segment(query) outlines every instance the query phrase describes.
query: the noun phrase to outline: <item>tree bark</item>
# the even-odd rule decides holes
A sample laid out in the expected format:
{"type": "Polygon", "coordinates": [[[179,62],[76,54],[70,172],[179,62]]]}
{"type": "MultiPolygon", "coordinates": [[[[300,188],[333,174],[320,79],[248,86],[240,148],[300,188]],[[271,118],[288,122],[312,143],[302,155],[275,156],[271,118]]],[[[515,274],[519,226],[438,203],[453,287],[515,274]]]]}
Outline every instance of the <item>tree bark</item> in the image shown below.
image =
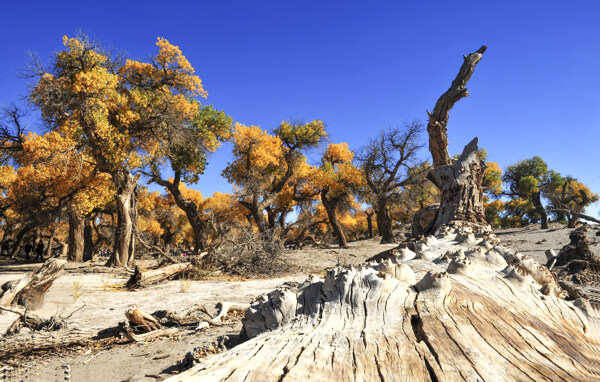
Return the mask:
{"type": "Polygon", "coordinates": [[[137,184],[141,175],[140,173],[133,175],[128,172],[123,170],[113,174],[113,180],[117,189],[116,202],[117,200],[118,213],[117,228],[115,234],[115,243],[113,253],[107,263],[107,266],[114,267],[131,267],[134,261],[135,247],[135,232],[137,229],[137,197],[136,192],[137,184]]]}
{"type": "Polygon", "coordinates": [[[393,234],[393,228],[392,219],[389,213],[387,200],[383,199],[378,199],[376,203],[376,218],[380,233],[382,237],[381,244],[392,243],[396,242],[395,238],[393,234]]]}
{"type": "Polygon", "coordinates": [[[478,141],[476,137],[465,147],[461,156],[454,164],[434,168],[429,172],[427,177],[440,189],[441,195],[440,207],[434,224],[431,231],[433,232],[442,225],[455,221],[469,222],[487,226],[483,204],[483,192],[482,183],[485,164],[478,158],[478,141]]]}
{"type": "Polygon", "coordinates": [[[336,203],[328,198],[327,194],[328,190],[324,189],[321,193],[321,200],[326,211],[328,216],[329,222],[332,228],[334,234],[338,242],[339,248],[348,248],[347,242],[342,228],[337,218],[336,207],[336,203]]]}
{"type": "Polygon", "coordinates": [[[74,208],[70,208],[69,213],[69,228],[68,249],[67,260],[71,262],[76,262],[80,263],[83,261],[84,243],[84,226],[85,218],[74,208]]]}
{"type": "Polygon", "coordinates": [[[466,86],[474,71],[475,67],[488,47],[482,46],[479,50],[464,57],[464,61],[456,77],[449,88],[438,100],[434,108],[433,113],[428,112],[429,118],[427,129],[429,136],[429,149],[432,155],[434,167],[451,164],[452,160],[448,152],[447,126],[449,118],[449,113],[456,102],[469,95],[466,86]]]}

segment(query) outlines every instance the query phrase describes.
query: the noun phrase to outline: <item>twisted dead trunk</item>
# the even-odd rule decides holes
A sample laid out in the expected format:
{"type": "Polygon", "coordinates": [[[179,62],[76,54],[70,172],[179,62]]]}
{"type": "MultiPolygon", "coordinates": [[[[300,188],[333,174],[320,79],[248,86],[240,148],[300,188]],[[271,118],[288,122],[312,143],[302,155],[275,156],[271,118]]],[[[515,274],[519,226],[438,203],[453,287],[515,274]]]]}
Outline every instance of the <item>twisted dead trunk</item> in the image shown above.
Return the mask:
{"type": "Polygon", "coordinates": [[[443,225],[455,220],[487,225],[482,199],[483,192],[482,183],[485,164],[477,157],[477,138],[473,139],[465,148],[461,156],[455,164],[448,152],[447,124],[449,119],[449,113],[456,102],[469,95],[466,86],[487,47],[483,45],[479,50],[463,57],[464,61],[456,77],[449,88],[438,100],[432,113],[428,112],[429,120],[427,128],[429,136],[429,147],[433,160],[435,168],[429,172],[428,177],[441,191],[440,207],[434,222],[430,227],[431,233],[443,225]]]}

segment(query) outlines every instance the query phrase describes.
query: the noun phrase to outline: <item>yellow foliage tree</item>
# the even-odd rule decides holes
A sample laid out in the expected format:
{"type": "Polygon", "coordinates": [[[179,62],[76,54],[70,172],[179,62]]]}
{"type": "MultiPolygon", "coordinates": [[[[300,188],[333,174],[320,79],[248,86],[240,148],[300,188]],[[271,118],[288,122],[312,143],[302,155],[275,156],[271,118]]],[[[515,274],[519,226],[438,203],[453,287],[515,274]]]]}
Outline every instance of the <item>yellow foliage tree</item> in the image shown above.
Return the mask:
{"type": "Polygon", "coordinates": [[[295,194],[294,190],[295,178],[301,176],[307,171],[306,158],[303,154],[307,149],[317,146],[326,136],[323,121],[316,120],[312,122],[294,124],[287,122],[282,122],[272,135],[256,126],[247,126],[237,123],[231,137],[234,146],[233,151],[234,161],[228,165],[223,174],[229,181],[235,185],[240,205],[246,208],[261,234],[266,235],[275,225],[274,214],[289,211],[290,202],[295,194]],[[272,217],[265,220],[265,211],[269,215],[269,210],[272,217]],[[279,205],[276,204],[279,196],[279,205]]]}
{"type": "Polygon", "coordinates": [[[157,40],[158,53],[148,62],[127,60],[123,63],[100,49],[99,45],[82,36],[71,38],[66,36],[62,39],[66,49],[56,54],[52,64],[48,69],[39,68],[33,73],[39,79],[30,94],[30,100],[42,111],[42,116],[58,134],[73,141],[92,158],[97,169],[110,175],[115,187],[118,212],[118,219],[114,252],[107,265],[114,266],[127,266],[133,264],[135,245],[134,229],[136,214],[135,190],[141,174],[136,170],[152,161],[154,157],[164,155],[160,148],[160,142],[168,140],[169,135],[192,123],[199,110],[198,103],[192,99],[197,96],[206,97],[201,81],[195,74],[193,68],[178,47],[161,38],[157,40]]]}

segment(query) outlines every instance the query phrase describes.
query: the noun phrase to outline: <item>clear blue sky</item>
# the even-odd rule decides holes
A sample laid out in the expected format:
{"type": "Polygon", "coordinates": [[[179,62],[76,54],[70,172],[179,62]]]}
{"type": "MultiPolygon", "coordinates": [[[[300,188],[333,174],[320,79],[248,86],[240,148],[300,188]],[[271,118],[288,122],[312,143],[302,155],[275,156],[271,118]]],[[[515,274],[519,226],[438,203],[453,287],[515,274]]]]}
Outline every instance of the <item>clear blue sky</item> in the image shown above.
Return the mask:
{"type": "MultiPolygon", "coordinates": [[[[131,58],[144,59],[154,52],[156,37],[164,37],[181,48],[201,78],[209,95],[208,102],[230,114],[237,121],[272,129],[285,119],[325,120],[332,142],[347,141],[351,148],[357,148],[380,129],[414,119],[426,120],[425,109],[432,109],[438,97],[448,88],[462,61],[462,56],[485,44],[489,47],[469,84],[470,97],[459,102],[451,112],[449,127],[450,154],[456,154],[476,135],[489,153],[489,159],[503,167],[538,154],[555,170],[579,178],[599,193],[600,175],[596,164],[600,155],[600,1],[296,1],[13,1],[3,3],[3,21],[0,25],[2,59],[0,63],[0,104],[18,100],[26,94],[26,81],[16,76],[24,67],[28,51],[35,51],[44,59],[62,48],[61,37],[83,30],[109,48],[128,53],[131,58]]],[[[206,197],[217,191],[229,192],[230,186],[219,176],[230,157],[230,147],[226,146],[210,158],[209,167],[197,186],[206,197]]],[[[422,150],[422,159],[429,159],[429,152],[422,150]]],[[[597,217],[598,207],[587,210],[597,217]]]]}

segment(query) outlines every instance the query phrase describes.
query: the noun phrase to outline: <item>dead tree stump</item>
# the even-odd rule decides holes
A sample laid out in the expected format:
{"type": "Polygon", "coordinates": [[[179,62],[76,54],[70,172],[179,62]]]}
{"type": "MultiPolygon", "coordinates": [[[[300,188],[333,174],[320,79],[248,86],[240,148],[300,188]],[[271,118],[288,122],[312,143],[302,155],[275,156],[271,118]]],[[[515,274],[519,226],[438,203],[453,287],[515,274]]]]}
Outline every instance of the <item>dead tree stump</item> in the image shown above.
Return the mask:
{"type": "Polygon", "coordinates": [[[46,292],[64,269],[66,262],[65,260],[59,260],[55,258],[51,258],[32,272],[19,280],[15,280],[5,283],[2,287],[3,292],[0,296],[0,305],[7,306],[18,304],[24,306],[29,309],[36,309],[42,305],[44,296],[46,292]]]}

